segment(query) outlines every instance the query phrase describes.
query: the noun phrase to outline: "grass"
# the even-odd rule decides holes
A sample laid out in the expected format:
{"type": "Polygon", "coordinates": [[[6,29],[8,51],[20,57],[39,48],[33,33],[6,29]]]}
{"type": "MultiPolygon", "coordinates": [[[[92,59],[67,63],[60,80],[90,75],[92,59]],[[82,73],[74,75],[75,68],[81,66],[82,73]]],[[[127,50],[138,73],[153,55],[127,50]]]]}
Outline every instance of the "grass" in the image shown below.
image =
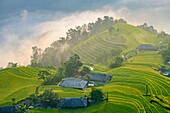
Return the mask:
{"type": "MultiPolygon", "coordinates": [[[[72,48],[72,52],[79,54],[82,60],[87,63],[94,63],[93,67],[96,69],[92,72],[96,72],[109,74],[112,76],[112,80],[103,86],[99,86],[98,88],[102,89],[103,92],[108,92],[109,96],[109,101],[100,102],[92,105],[86,108],[78,109],[32,109],[27,112],[32,113],[49,113],[53,112],[58,113],[68,113],[72,112],[77,113],[88,113],[86,112],[95,113],[147,113],[163,113],[170,112],[164,107],[169,106],[170,102],[170,78],[164,76],[159,73],[156,69],[163,64],[161,56],[157,51],[141,51],[136,55],[129,59],[124,63],[122,67],[117,68],[113,69],[106,67],[102,64],[107,64],[107,60],[111,57],[110,51],[114,48],[120,48],[123,50],[122,54],[128,53],[136,48],[139,44],[146,43],[157,45],[160,39],[153,35],[147,32],[133,26],[126,24],[120,24],[120,23],[113,26],[120,31],[114,30],[109,34],[108,30],[91,37],[72,48]],[[146,86],[148,86],[148,96],[146,96],[146,86]],[[157,102],[152,102],[153,99],[157,102]]],[[[31,94],[35,92],[35,87],[41,84],[41,81],[38,81],[36,76],[39,70],[40,69],[36,69],[21,67],[15,68],[0,70],[0,105],[10,105],[11,97],[16,97],[17,101],[27,97],[31,94]]],[[[85,95],[89,95],[91,89],[81,90],[69,88],[60,87],[55,85],[44,86],[42,85],[39,89],[40,93],[47,89],[52,89],[59,94],[59,97],[81,97],[85,95]]]]}
{"type": "MultiPolygon", "coordinates": [[[[156,113],[165,112],[169,111],[163,107],[169,105],[170,101],[170,79],[166,77],[161,75],[148,64],[159,66],[161,63],[161,56],[156,53],[158,52],[146,51],[142,51],[126,63],[120,68],[110,69],[106,67],[96,64],[92,66],[96,69],[94,72],[98,72],[110,74],[112,76],[112,80],[103,86],[97,87],[103,90],[104,93],[108,92],[109,96],[109,102],[104,101],[104,102],[97,103],[86,108],[69,110],[70,109],[33,109],[28,111],[31,113],[41,113],[39,112],[48,113],[52,112],[65,113],[71,112],[80,113],[85,113],[90,111],[92,113],[107,113],[120,112],[139,113],[152,112],[156,113]],[[148,92],[150,96],[145,96],[146,85],[148,85],[149,92],[148,92]],[[155,99],[155,96],[159,97],[158,102],[150,103],[151,100],[155,99]],[[152,62],[150,58],[154,56],[155,62],[152,62]],[[148,63],[143,61],[148,60],[148,63]],[[130,61],[133,60],[133,62],[130,61]]],[[[37,80],[37,74],[40,69],[34,69],[26,67],[19,67],[17,68],[4,69],[0,71],[1,80],[0,78],[0,93],[1,91],[0,100],[1,98],[0,104],[1,106],[6,105],[11,105],[11,100],[14,96],[16,99],[16,101],[23,99],[34,93],[37,86],[42,82],[37,80]]],[[[89,88],[85,90],[81,90],[69,88],[60,87],[55,85],[44,86],[42,85],[39,89],[40,93],[47,89],[52,89],[59,94],[59,97],[82,97],[85,95],[89,95],[91,89],[89,88]]]]}
{"type": "MultiPolygon", "coordinates": [[[[170,112],[163,106],[165,106],[169,105],[170,101],[170,78],[166,77],[162,75],[153,68],[153,66],[159,66],[159,64],[162,64],[161,60],[161,56],[156,53],[158,52],[148,51],[142,51],[132,59],[131,59],[121,67],[120,68],[110,69],[103,66],[96,65],[92,66],[96,68],[96,72],[100,72],[109,74],[112,76],[112,80],[103,86],[97,87],[101,89],[104,93],[108,92],[109,96],[109,102],[104,101],[82,109],[72,109],[74,110],[63,109],[57,110],[59,109],[52,109],[53,112],[64,113],[72,112],[77,113],[84,113],[88,112],[95,113],[111,113],[115,112],[122,113],[126,112],[127,113],[161,113],[170,112]],[[159,98],[158,102],[149,102],[155,98],[156,97],[154,96],[159,97],[159,98]],[[149,60],[151,56],[154,56],[155,62],[153,62],[149,60]],[[151,96],[145,96],[146,94],[146,84],[148,87],[148,94],[151,96]],[[148,60],[148,63],[143,61],[148,60]],[[141,59],[138,58],[142,55],[141,59]],[[130,60],[134,60],[131,63],[130,60]],[[153,65],[147,65],[151,63],[153,65]]],[[[84,91],[75,89],[59,87],[57,86],[43,86],[39,89],[42,91],[46,89],[53,89],[62,97],[81,97],[90,93],[91,89],[89,87],[88,89],[84,91]]],[[[37,113],[42,112],[47,113],[51,111],[50,109],[33,109],[29,111],[31,112],[29,113],[37,113]]]]}
{"type": "Polygon", "coordinates": [[[11,105],[11,99],[14,98],[18,101],[23,99],[27,97],[35,92],[35,88],[41,84],[43,82],[39,81],[38,82],[37,76],[39,69],[35,69],[27,67],[19,67],[15,68],[11,68],[0,70],[0,102],[0,106],[9,105],[11,105]]]}
{"type": "Polygon", "coordinates": [[[160,55],[158,51],[139,51],[137,55],[136,56],[131,58],[128,60],[129,64],[136,65],[145,65],[155,67],[161,67],[159,66],[163,65],[163,61],[161,57],[161,53],[160,55]]]}
{"type": "Polygon", "coordinates": [[[107,30],[93,36],[82,42],[78,44],[72,48],[72,52],[77,54],[80,55],[81,59],[86,62],[90,63],[99,64],[107,64],[109,60],[112,56],[111,54],[111,50],[116,49],[121,49],[123,50],[121,54],[125,54],[133,50],[135,50],[138,45],[148,43],[154,45],[158,45],[158,44],[161,39],[156,37],[156,36],[149,33],[134,26],[127,24],[123,24],[119,23],[114,26],[112,26],[116,28],[110,34],[107,30]],[[119,29],[119,31],[115,30],[118,29],[119,29]]]}

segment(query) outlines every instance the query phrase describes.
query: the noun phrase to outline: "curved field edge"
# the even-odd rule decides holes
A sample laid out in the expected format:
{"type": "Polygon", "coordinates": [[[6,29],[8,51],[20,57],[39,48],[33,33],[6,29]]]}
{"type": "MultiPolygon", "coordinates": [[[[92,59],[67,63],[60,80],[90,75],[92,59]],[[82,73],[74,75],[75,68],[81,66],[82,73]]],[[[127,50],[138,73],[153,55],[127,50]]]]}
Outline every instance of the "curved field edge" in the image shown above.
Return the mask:
{"type": "Polygon", "coordinates": [[[11,68],[0,70],[0,106],[9,105],[11,105],[12,101],[12,98],[15,98],[17,102],[18,101],[21,100],[27,97],[35,92],[35,88],[41,84],[43,82],[38,80],[37,75],[40,69],[35,69],[27,67],[18,67],[14,68],[11,68]]]}
{"type": "MultiPolygon", "coordinates": [[[[139,66],[127,65],[122,67],[105,71],[104,73],[106,73],[112,75],[112,80],[103,86],[97,87],[101,89],[106,93],[107,91],[109,95],[109,102],[104,101],[82,109],[76,109],[70,110],[64,109],[60,110],[56,109],[51,110],[56,112],[63,113],[70,112],[81,113],[92,112],[97,113],[101,113],[105,112],[108,113],[119,112],[121,113],[126,111],[128,113],[146,113],[146,112],[150,113],[154,112],[155,113],[160,113],[169,112],[164,108],[157,103],[153,103],[149,102],[154,98],[152,97],[158,96],[163,99],[169,103],[168,99],[170,98],[170,82],[169,84],[170,79],[161,75],[151,67],[147,66],[139,66]],[[149,89],[148,94],[151,96],[145,96],[146,92],[146,86],[147,84],[149,89]]],[[[54,89],[54,91],[59,93],[59,96],[64,97],[81,97],[85,95],[85,94],[88,95],[91,90],[90,88],[84,91],[75,89],[59,87],[57,86],[44,86],[40,87],[41,92],[42,91],[46,89],[54,89]]],[[[47,113],[51,111],[47,109],[33,109],[29,111],[31,112],[29,113],[38,112],[42,112],[47,113]]]]}
{"type": "Polygon", "coordinates": [[[157,46],[162,39],[159,38],[154,35],[139,28],[128,24],[119,23],[113,26],[117,29],[115,29],[110,33],[106,30],[91,37],[74,46],[71,48],[72,52],[78,54],[84,62],[94,63],[103,64],[107,64],[107,60],[112,57],[111,52],[114,49],[123,49],[122,54],[127,54],[127,53],[136,49],[138,45],[143,44],[150,44],[155,45],[157,46]]]}

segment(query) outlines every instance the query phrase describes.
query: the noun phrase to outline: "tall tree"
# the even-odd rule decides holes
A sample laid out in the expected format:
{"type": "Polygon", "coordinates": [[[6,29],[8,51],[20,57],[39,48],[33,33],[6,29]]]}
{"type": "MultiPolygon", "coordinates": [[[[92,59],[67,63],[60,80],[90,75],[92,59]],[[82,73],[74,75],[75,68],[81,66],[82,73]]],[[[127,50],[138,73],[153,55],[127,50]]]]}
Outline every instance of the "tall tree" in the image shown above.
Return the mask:
{"type": "Polygon", "coordinates": [[[33,46],[35,47],[32,47],[33,53],[31,57],[31,67],[41,67],[39,63],[41,63],[38,61],[40,61],[42,53],[41,55],[41,51],[42,52],[41,48],[36,47],[38,46],[33,46]]]}
{"type": "Polygon", "coordinates": [[[70,59],[64,63],[65,69],[65,75],[71,77],[69,76],[73,76],[77,75],[79,67],[80,67],[84,64],[80,61],[80,57],[76,54],[75,54],[71,57],[70,58],[70,59]]]}

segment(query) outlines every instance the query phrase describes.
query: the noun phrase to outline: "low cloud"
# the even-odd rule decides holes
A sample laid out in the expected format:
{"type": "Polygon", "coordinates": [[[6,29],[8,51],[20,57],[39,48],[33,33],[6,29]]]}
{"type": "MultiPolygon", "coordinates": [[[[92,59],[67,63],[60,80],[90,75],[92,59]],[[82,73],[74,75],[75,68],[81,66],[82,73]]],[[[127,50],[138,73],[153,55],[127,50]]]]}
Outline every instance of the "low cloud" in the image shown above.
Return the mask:
{"type": "MultiPolygon", "coordinates": [[[[163,30],[170,33],[170,23],[168,23],[169,17],[166,11],[162,6],[163,2],[161,5],[157,4],[161,7],[146,8],[146,7],[133,10],[126,5],[134,0],[128,0],[128,2],[124,1],[124,5],[118,8],[114,4],[105,6],[101,9],[93,11],[84,11],[71,13],[57,12],[44,11],[30,12],[27,10],[23,10],[16,16],[9,19],[5,19],[1,21],[0,26],[0,55],[1,59],[0,62],[0,66],[6,67],[6,66],[9,61],[14,62],[18,62],[22,65],[26,65],[30,63],[30,57],[32,53],[32,46],[37,46],[43,49],[49,46],[52,42],[57,40],[60,37],[65,36],[66,32],[69,28],[75,28],[73,27],[96,21],[98,17],[102,18],[106,15],[117,19],[122,18],[128,21],[128,23],[135,25],[142,24],[145,22],[155,27],[159,30],[163,30]]],[[[119,4],[121,3],[116,3],[119,4]]]]}

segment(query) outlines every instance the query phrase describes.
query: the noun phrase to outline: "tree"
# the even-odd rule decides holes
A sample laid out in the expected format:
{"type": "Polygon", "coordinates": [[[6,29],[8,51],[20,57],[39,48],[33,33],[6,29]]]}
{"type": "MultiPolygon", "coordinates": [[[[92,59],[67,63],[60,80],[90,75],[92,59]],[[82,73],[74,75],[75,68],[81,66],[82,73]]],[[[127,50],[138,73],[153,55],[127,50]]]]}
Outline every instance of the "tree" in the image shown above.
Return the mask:
{"type": "Polygon", "coordinates": [[[164,50],[161,51],[161,54],[163,58],[165,64],[170,61],[170,48],[169,50],[170,46],[169,44],[168,47],[168,48],[164,50]]]}
{"type": "Polygon", "coordinates": [[[112,26],[108,28],[109,33],[111,34],[112,30],[113,32],[114,26],[113,28],[112,26]]]}
{"type": "Polygon", "coordinates": [[[58,69],[58,76],[64,77],[65,76],[64,73],[64,68],[60,66],[58,69]]]}
{"type": "Polygon", "coordinates": [[[49,75],[51,74],[47,71],[45,70],[40,70],[38,74],[38,79],[42,79],[45,80],[45,78],[49,75]]]}
{"type": "Polygon", "coordinates": [[[78,72],[80,76],[83,76],[89,73],[90,72],[90,68],[86,66],[84,66],[78,70],[80,71],[78,72]]]}
{"type": "Polygon", "coordinates": [[[54,75],[45,70],[40,70],[38,74],[38,79],[43,79],[44,80],[44,84],[47,85],[53,84],[54,82],[54,78],[53,80],[54,76],[54,75]]]}
{"type": "Polygon", "coordinates": [[[40,67],[41,66],[40,61],[42,54],[41,55],[42,50],[36,46],[34,46],[33,48],[32,46],[33,53],[31,57],[31,67],[32,67],[36,68],[34,67],[40,67]]]}
{"type": "Polygon", "coordinates": [[[117,57],[116,56],[115,61],[111,62],[109,66],[111,68],[115,68],[121,66],[123,62],[123,58],[121,57],[117,57]]]}
{"type": "Polygon", "coordinates": [[[14,101],[16,100],[13,96],[12,101],[12,105],[15,105],[16,102],[14,101]]]}
{"type": "Polygon", "coordinates": [[[20,105],[19,106],[17,110],[17,113],[25,113],[27,109],[27,107],[25,103],[20,105]]]}
{"type": "Polygon", "coordinates": [[[92,88],[92,92],[90,93],[91,99],[97,101],[95,102],[101,101],[104,97],[104,95],[102,91],[100,90],[102,89],[96,89],[92,88]]]}
{"type": "Polygon", "coordinates": [[[17,63],[9,62],[8,63],[7,68],[10,68],[17,67],[17,63]]]}
{"type": "Polygon", "coordinates": [[[165,37],[169,35],[167,34],[163,31],[161,31],[158,35],[158,37],[164,38],[165,37]]]}
{"type": "Polygon", "coordinates": [[[69,77],[72,77],[78,74],[78,70],[83,64],[80,60],[80,59],[79,55],[75,54],[71,57],[70,58],[70,59],[64,63],[65,71],[65,75],[69,77]]]}
{"type": "Polygon", "coordinates": [[[56,107],[58,103],[58,94],[54,92],[51,90],[46,90],[43,92],[44,93],[40,95],[40,103],[41,101],[43,105],[47,107],[47,106],[56,107]]]}
{"type": "Polygon", "coordinates": [[[170,56],[165,56],[164,59],[165,64],[169,62],[170,60],[170,56]]]}
{"type": "Polygon", "coordinates": [[[30,97],[30,98],[32,102],[32,104],[36,104],[39,100],[37,95],[36,94],[32,94],[30,97]]]}
{"type": "Polygon", "coordinates": [[[85,74],[88,74],[90,72],[90,68],[86,66],[83,66],[83,72],[84,70],[85,74]]]}

